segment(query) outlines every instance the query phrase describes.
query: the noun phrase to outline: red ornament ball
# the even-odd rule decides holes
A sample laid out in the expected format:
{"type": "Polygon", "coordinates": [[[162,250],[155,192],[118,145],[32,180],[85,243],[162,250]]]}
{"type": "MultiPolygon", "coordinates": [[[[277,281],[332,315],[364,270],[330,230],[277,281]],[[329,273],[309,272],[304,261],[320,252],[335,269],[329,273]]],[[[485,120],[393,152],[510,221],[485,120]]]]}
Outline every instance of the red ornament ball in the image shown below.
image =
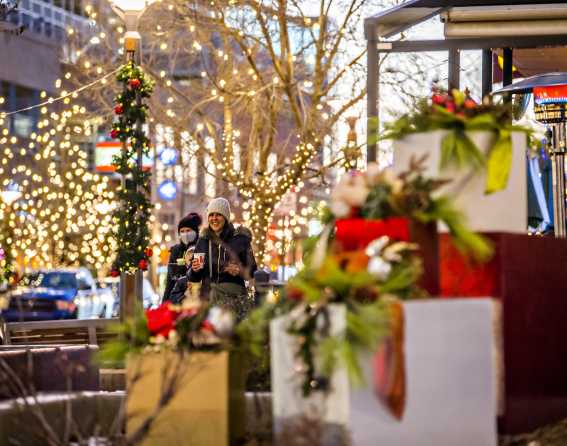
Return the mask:
{"type": "Polygon", "coordinates": [[[147,270],[148,266],[148,263],[146,259],[141,259],[138,264],[138,267],[142,270],[144,271],[147,270]]]}
{"type": "Polygon", "coordinates": [[[129,81],[129,85],[132,89],[136,89],[140,87],[141,83],[142,82],[138,79],[132,79],[129,81]]]}
{"type": "Polygon", "coordinates": [[[110,133],[110,137],[114,139],[115,139],[119,136],[120,132],[116,129],[113,129],[110,133]]]}
{"type": "Polygon", "coordinates": [[[120,274],[121,273],[117,270],[111,270],[110,272],[110,276],[113,277],[118,277],[120,274]]]}
{"type": "Polygon", "coordinates": [[[122,104],[119,104],[115,106],[114,110],[115,114],[122,114],[124,111],[122,104]]]}
{"type": "Polygon", "coordinates": [[[287,291],[287,298],[293,301],[299,302],[303,300],[304,299],[304,295],[302,291],[296,288],[290,287],[287,291]]]}
{"type": "Polygon", "coordinates": [[[153,250],[150,248],[146,248],[144,252],[145,256],[148,257],[148,258],[153,256],[153,250]]]}

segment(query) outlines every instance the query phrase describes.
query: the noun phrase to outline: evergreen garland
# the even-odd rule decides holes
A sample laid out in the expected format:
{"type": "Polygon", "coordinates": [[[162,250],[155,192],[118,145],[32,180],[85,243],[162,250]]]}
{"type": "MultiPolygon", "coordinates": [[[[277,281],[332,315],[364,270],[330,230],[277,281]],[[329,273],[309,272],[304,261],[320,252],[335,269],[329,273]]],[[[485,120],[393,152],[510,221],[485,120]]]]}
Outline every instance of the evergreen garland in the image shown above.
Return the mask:
{"type": "Polygon", "coordinates": [[[112,159],[117,171],[126,180],[118,191],[119,206],[112,216],[118,227],[112,232],[117,244],[117,255],[110,274],[116,276],[121,272],[132,273],[139,269],[146,270],[149,263],[148,259],[152,254],[149,246],[150,234],[148,224],[152,205],[149,198],[151,173],[145,171],[137,165],[137,154],[140,147],[143,155],[149,155],[149,140],[143,129],[149,110],[142,100],[150,97],[153,89],[153,83],[147,79],[142,69],[129,61],[118,71],[117,80],[124,85],[123,92],[115,97],[116,104],[114,111],[118,119],[113,125],[110,135],[113,139],[119,139],[124,145],[122,151],[112,159]]]}

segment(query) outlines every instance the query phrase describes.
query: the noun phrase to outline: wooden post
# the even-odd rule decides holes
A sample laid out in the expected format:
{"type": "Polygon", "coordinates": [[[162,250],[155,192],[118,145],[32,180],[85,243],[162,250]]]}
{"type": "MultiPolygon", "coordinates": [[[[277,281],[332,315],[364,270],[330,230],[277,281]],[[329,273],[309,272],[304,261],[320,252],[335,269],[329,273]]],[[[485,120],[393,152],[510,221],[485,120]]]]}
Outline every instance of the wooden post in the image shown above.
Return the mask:
{"type": "Polygon", "coordinates": [[[136,276],[140,273],[134,274],[129,274],[121,273],[120,292],[120,317],[121,321],[125,321],[126,319],[134,317],[137,297],[136,276]]]}

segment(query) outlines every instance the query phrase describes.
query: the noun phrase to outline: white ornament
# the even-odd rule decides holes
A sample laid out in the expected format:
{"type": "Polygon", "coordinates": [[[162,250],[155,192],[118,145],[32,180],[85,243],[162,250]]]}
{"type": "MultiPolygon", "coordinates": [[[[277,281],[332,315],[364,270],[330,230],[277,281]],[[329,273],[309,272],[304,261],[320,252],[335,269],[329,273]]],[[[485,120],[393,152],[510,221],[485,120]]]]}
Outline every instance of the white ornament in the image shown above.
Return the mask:
{"type": "Polygon", "coordinates": [[[376,239],[369,243],[365,251],[366,255],[370,257],[374,257],[380,255],[385,246],[389,243],[390,240],[388,236],[383,236],[377,239],[376,239]]]}
{"type": "Polygon", "coordinates": [[[224,309],[220,307],[212,307],[209,311],[207,319],[213,327],[217,335],[222,338],[226,338],[231,336],[234,330],[234,316],[231,311],[224,309]]]}
{"type": "Polygon", "coordinates": [[[379,280],[385,280],[391,272],[392,268],[391,264],[386,261],[380,257],[374,257],[370,259],[368,266],[368,272],[379,280]]]}

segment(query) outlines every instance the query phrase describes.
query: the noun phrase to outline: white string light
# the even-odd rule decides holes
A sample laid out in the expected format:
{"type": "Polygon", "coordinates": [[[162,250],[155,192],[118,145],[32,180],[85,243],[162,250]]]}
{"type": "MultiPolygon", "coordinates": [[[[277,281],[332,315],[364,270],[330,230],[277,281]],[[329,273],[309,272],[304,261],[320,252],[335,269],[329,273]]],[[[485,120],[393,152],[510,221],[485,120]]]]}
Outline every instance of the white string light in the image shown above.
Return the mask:
{"type": "Polygon", "coordinates": [[[92,87],[102,81],[118,72],[120,68],[117,69],[86,85],[80,87],[75,90],[70,92],[66,92],[62,95],[56,98],[51,98],[47,100],[37,104],[9,112],[0,112],[0,118],[4,118],[15,114],[43,107],[52,104],[70,97],[76,98],[77,94],[87,89],[92,87]]]}

